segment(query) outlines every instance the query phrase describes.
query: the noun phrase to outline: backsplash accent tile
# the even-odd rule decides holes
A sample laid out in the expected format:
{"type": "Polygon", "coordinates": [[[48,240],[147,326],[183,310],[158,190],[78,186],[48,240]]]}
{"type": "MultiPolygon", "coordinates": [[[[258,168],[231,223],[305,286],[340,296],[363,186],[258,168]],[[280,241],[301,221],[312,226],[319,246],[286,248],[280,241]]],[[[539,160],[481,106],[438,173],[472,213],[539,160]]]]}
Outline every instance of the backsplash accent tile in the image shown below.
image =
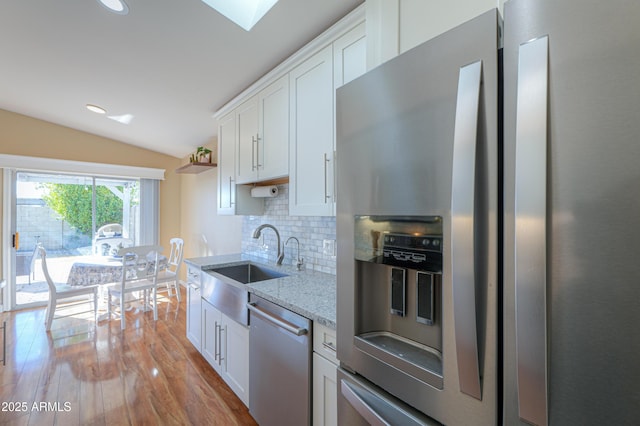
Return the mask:
{"type": "MultiPolygon", "coordinates": [[[[335,217],[314,216],[288,216],[289,198],[289,184],[284,185],[278,185],[279,192],[277,197],[271,198],[265,198],[265,214],[261,216],[244,216],[242,230],[242,252],[263,259],[269,263],[275,263],[277,259],[277,247],[275,233],[269,229],[264,229],[259,239],[252,239],[253,230],[264,223],[268,223],[276,227],[280,233],[281,243],[285,243],[289,237],[296,237],[300,243],[300,257],[304,259],[305,268],[336,275],[336,257],[323,254],[323,240],[336,240],[336,222],[335,217]]],[[[297,249],[295,240],[291,240],[285,247],[285,254],[284,263],[288,265],[295,265],[297,249]]]]}

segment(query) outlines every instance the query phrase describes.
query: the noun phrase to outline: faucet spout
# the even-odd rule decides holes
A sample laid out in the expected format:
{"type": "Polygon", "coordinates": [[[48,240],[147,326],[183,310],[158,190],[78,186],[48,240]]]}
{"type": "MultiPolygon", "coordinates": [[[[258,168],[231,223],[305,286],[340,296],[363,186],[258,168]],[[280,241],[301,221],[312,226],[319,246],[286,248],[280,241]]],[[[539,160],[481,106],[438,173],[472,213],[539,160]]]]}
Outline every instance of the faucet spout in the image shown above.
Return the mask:
{"type": "Polygon", "coordinates": [[[279,231],[278,232],[277,228],[270,224],[262,224],[254,230],[252,237],[257,240],[260,236],[263,229],[268,228],[272,229],[275,233],[277,238],[277,259],[276,264],[281,265],[284,259],[284,250],[281,249],[281,243],[279,231]]]}
{"type": "Polygon", "coordinates": [[[295,237],[289,237],[285,243],[285,245],[288,245],[288,242],[292,239],[296,241],[297,245],[297,254],[296,267],[298,271],[302,270],[303,261],[304,261],[300,256],[300,245],[299,240],[295,237]]]}

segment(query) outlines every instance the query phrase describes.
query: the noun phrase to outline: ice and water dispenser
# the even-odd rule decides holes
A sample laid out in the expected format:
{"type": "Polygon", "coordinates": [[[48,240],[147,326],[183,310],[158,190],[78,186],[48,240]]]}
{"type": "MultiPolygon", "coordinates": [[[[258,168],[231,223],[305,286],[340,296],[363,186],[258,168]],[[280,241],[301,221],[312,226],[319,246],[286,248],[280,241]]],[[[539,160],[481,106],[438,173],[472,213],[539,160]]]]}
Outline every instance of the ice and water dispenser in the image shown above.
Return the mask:
{"type": "Polygon", "coordinates": [[[354,340],[356,347],[372,356],[406,371],[438,388],[442,388],[442,293],[443,245],[442,218],[438,216],[354,216],[356,276],[356,333],[354,340]]]}

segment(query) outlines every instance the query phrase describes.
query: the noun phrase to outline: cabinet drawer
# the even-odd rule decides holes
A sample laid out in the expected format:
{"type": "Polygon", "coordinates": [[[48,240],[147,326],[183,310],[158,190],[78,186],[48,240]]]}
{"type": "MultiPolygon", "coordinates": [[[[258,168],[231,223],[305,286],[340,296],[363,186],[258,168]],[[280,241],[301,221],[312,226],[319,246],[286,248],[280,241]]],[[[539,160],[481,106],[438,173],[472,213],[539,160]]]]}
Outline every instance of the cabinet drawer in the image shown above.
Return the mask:
{"type": "Polygon", "coordinates": [[[187,280],[189,283],[193,283],[199,285],[200,285],[200,277],[201,271],[199,268],[192,266],[188,266],[187,271],[187,280]]]}
{"type": "Polygon", "coordinates": [[[339,365],[336,354],[336,331],[318,323],[314,322],[313,329],[313,345],[314,351],[322,356],[336,365],[339,365]]]}

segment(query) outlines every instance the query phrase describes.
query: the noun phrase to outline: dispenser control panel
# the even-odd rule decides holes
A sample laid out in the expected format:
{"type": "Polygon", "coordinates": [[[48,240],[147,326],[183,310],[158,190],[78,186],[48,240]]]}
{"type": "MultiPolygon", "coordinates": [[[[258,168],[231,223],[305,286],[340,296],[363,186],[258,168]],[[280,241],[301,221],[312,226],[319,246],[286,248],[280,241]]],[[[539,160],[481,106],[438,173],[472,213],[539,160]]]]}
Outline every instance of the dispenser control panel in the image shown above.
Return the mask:
{"type": "Polygon", "coordinates": [[[429,216],[421,217],[355,216],[355,258],[359,260],[393,266],[437,273],[442,273],[443,234],[442,236],[442,219],[438,216],[429,216]]]}
{"type": "Polygon", "coordinates": [[[416,235],[390,234],[384,235],[383,256],[383,263],[392,265],[409,267],[413,269],[426,270],[436,272],[441,272],[442,256],[442,237],[430,235],[416,235]]]}

